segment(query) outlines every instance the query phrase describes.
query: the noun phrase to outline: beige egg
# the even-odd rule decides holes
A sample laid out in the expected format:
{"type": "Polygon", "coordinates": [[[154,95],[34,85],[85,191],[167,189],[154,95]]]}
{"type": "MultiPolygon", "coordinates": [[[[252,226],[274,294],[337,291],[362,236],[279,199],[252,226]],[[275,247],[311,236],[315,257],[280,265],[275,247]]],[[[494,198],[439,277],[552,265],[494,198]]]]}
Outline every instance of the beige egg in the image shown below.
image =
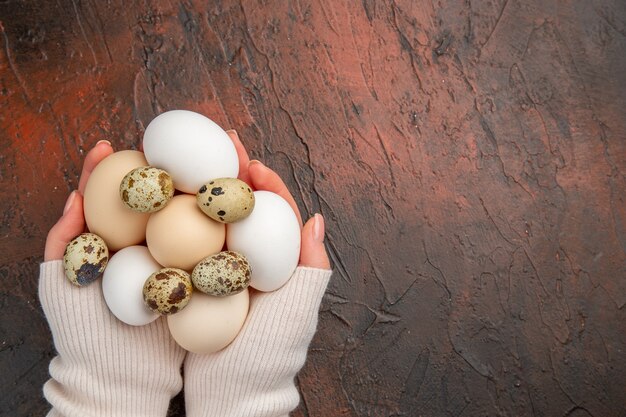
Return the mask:
{"type": "Polygon", "coordinates": [[[64,253],[63,262],[66,278],[73,284],[79,286],[85,286],[96,280],[102,275],[109,260],[109,254],[108,249],[103,239],[96,235],[91,233],[83,233],[69,242],[64,253]]]}
{"type": "Polygon", "coordinates": [[[122,248],[140,243],[145,239],[146,227],[149,217],[149,213],[139,213],[128,208],[119,197],[119,189],[120,183],[126,174],[137,167],[146,166],[147,162],[141,152],[128,150],[113,153],[100,162],[95,168],[89,177],[84,194],[84,210],[85,218],[89,231],[98,235],[104,240],[111,251],[116,251],[122,248]]]}
{"type": "Polygon", "coordinates": [[[224,251],[208,257],[199,262],[193,270],[191,278],[194,285],[198,290],[210,295],[219,296],[226,296],[235,294],[240,292],[249,286],[251,275],[251,270],[248,262],[244,256],[236,252],[230,251],[224,251]]]}
{"type": "Polygon", "coordinates": [[[232,223],[243,219],[250,215],[254,207],[255,201],[254,194],[249,186],[244,182],[235,178],[220,178],[211,181],[201,187],[196,195],[198,205],[203,212],[214,220],[224,223],[232,223]]]}
{"type": "Polygon", "coordinates": [[[165,207],[174,194],[174,187],[173,182],[170,176],[166,171],[153,167],[146,166],[134,169],[125,176],[120,184],[120,197],[127,207],[135,211],[145,213],[149,213],[158,211],[165,207]]]}
{"type": "Polygon", "coordinates": [[[186,308],[177,314],[167,316],[168,325],[171,335],[180,346],[193,353],[204,354],[214,353],[224,348],[234,340],[244,324],[249,309],[249,294],[247,289],[237,294],[227,297],[215,297],[199,292],[195,292],[186,308]]]}
{"type": "Polygon", "coordinates": [[[183,309],[188,303],[192,295],[193,288],[190,276],[187,272],[176,268],[165,268],[152,274],[146,281],[143,288],[143,295],[146,305],[153,311],[163,315],[175,314],[183,309]]]}
{"type": "Polygon", "coordinates": [[[146,241],[150,252],[157,262],[166,267],[179,268],[190,272],[198,262],[210,255],[220,252],[224,244],[225,238],[225,225],[214,221],[203,214],[197,206],[193,195],[182,194],[172,198],[165,208],[151,215],[146,230],[146,241]]]}

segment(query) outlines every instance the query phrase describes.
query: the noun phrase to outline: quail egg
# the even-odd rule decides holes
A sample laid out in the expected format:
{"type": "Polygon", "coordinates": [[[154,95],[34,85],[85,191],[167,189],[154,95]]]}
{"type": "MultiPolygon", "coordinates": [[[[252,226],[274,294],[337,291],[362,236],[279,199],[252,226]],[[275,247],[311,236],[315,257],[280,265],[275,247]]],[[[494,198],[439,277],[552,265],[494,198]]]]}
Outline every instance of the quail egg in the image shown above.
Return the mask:
{"type": "Polygon", "coordinates": [[[153,311],[163,315],[168,315],[173,314],[183,309],[188,303],[191,297],[193,288],[189,274],[183,270],[175,268],[164,268],[150,275],[146,281],[143,288],[143,295],[146,305],[153,311]]]}
{"type": "Polygon", "coordinates": [[[126,206],[135,211],[145,213],[149,213],[158,211],[164,207],[174,195],[174,185],[171,176],[165,171],[154,167],[147,166],[134,169],[128,173],[122,180],[120,184],[120,197],[126,206]]]}
{"type": "Polygon", "coordinates": [[[223,223],[232,223],[246,218],[253,210],[255,201],[254,194],[249,186],[244,182],[235,178],[220,178],[211,181],[201,187],[196,195],[197,203],[201,210],[208,216],[214,220],[223,223]]]}
{"type": "Polygon", "coordinates": [[[236,252],[230,251],[224,251],[217,254],[207,257],[197,264],[192,273],[192,281],[194,285],[198,290],[210,295],[219,296],[224,296],[236,294],[247,288],[250,282],[251,274],[251,268],[246,258],[242,255],[236,252]]]}
{"type": "Polygon", "coordinates": [[[63,264],[67,279],[75,285],[80,286],[85,286],[91,283],[100,277],[104,271],[109,259],[109,251],[103,239],[97,235],[92,233],[83,233],[69,242],[66,248],[63,259],[63,264]]]}

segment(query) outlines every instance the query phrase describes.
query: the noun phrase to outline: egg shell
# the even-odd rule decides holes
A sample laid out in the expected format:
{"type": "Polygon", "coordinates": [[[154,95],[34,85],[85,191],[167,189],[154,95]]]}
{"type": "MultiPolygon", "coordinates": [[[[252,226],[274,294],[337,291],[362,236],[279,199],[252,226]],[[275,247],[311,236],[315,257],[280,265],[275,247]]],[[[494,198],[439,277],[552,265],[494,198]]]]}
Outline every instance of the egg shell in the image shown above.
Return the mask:
{"type": "Polygon", "coordinates": [[[102,288],[105,301],[113,315],[126,324],[137,326],[148,324],[158,318],[159,314],[153,312],[145,305],[143,297],[143,287],[146,280],[150,275],[162,268],[152,257],[145,246],[131,246],[120,250],[112,256],[105,270],[102,281],[102,288]]]}
{"type": "Polygon", "coordinates": [[[191,298],[193,289],[190,275],[185,271],[175,268],[164,268],[150,275],[144,284],[143,289],[144,302],[154,312],[164,315],[174,314],[185,308],[191,298]]]}
{"type": "Polygon", "coordinates": [[[250,286],[258,290],[267,292],[276,290],[285,284],[291,276],[297,266],[300,254],[301,236],[299,222],[289,203],[277,194],[266,191],[255,191],[255,208],[249,217],[238,222],[227,225],[227,246],[229,250],[240,253],[246,257],[252,269],[252,273],[250,286]]]}
{"type": "Polygon", "coordinates": [[[109,259],[109,254],[108,249],[103,239],[96,235],[91,233],[83,233],[72,240],[66,247],[63,259],[63,264],[67,279],[75,285],[80,286],[84,286],[88,285],[100,277],[104,271],[109,259]]]}
{"type": "Polygon", "coordinates": [[[197,207],[195,196],[184,194],[173,197],[164,209],[151,215],[147,226],[146,235],[147,245],[153,257],[161,264],[166,267],[179,268],[190,272],[198,262],[208,256],[220,252],[225,240],[225,226],[209,218],[197,207]]]}
{"type": "Polygon", "coordinates": [[[179,345],[190,352],[201,354],[207,354],[216,352],[224,348],[234,340],[244,324],[249,309],[249,293],[247,289],[237,294],[227,297],[215,297],[199,292],[195,292],[186,308],[178,313],[167,317],[168,326],[172,336],[179,345]]]}
{"type": "Polygon", "coordinates": [[[129,171],[141,166],[146,166],[147,162],[141,152],[127,150],[113,153],[100,162],[91,173],[85,188],[84,197],[84,214],[89,231],[98,235],[104,240],[111,251],[116,251],[122,248],[140,243],[144,240],[149,214],[136,212],[128,208],[121,200],[119,194],[120,182],[129,171]]]}
{"type": "Polygon", "coordinates": [[[121,181],[119,191],[120,197],[126,206],[132,210],[144,213],[149,213],[158,211],[162,209],[174,195],[174,189],[173,182],[170,176],[166,171],[156,168],[147,166],[136,168],[129,172],[121,181]]]}
{"type": "Polygon", "coordinates": [[[219,126],[207,117],[191,111],[181,110],[173,110],[161,114],[151,121],[145,131],[143,139],[143,147],[146,157],[150,165],[166,170],[172,176],[176,189],[194,195],[202,185],[213,178],[228,177],[237,178],[239,166],[237,153],[233,143],[227,133],[219,126]]]}
{"type": "Polygon", "coordinates": [[[248,262],[243,255],[232,251],[224,251],[208,257],[199,262],[193,270],[191,277],[194,285],[198,290],[210,295],[219,296],[226,296],[235,294],[244,290],[249,285],[251,276],[251,270],[248,262]]]}
{"type": "Polygon", "coordinates": [[[243,219],[250,215],[254,207],[254,195],[250,187],[244,182],[236,178],[219,178],[209,182],[201,187],[196,195],[198,205],[203,212],[214,220],[223,223],[232,223],[243,219]]]}

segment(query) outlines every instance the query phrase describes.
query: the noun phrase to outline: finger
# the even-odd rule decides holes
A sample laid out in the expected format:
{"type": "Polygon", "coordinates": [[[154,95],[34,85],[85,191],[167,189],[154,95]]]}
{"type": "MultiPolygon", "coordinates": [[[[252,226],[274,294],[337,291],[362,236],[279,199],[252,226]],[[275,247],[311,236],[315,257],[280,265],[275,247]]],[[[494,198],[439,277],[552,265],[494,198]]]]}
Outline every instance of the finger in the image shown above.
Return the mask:
{"type": "Polygon", "coordinates": [[[83,201],[82,196],[78,191],[74,191],[69,196],[64,209],[64,213],[57,223],[54,225],[48,234],[45,247],[44,257],[44,261],[62,259],[67,245],[71,240],[83,232],[85,227],[85,222],[83,212],[83,201]]]}
{"type": "Polygon", "coordinates": [[[250,161],[249,157],[245,148],[241,141],[240,141],[238,133],[233,129],[226,132],[231,139],[234,145],[237,152],[239,163],[239,173],[238,178],[243,181],[252,186],[248,170],[248,165],[250,161]]]}
{"type": "Polygon", "coordinates": [[[305,266],[323,269],[330,269],[330,263],[324,244],[324,220],[321,214],[316,213],[312,218],[307,221],[302,230],[302,238],[300,258],[299,266],[305,266]]]}
{"type": "Polygon", "coordinates": [[[84,192],[87,181],[91,173],[99,162],[114,152],[109,141],[105,140],[101,140],[89,151],[85,159],[79,183],[78,191],[82,194],[84,192]]]}
{"type": "Polygon", "coordinates": [[[302,219],[297,205],[287,187],[278,174],[257,160],[253,160],[249,162],[248,170],[253,188],[257,190],[261,190],[273,192],[279,195],[287,201],[294,211],[299,221],[300,227],[302,227],[302,219]]]}

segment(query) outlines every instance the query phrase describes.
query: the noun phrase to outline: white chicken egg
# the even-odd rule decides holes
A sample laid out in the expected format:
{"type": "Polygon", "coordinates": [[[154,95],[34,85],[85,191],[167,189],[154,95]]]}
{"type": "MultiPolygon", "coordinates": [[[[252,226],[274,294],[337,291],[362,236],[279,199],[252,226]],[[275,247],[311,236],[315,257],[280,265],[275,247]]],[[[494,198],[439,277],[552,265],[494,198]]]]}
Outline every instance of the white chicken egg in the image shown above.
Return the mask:
{"type": "Polygon", "coordinates": [[[105,300],[110,310],[118,319],[127,324],[137,326],[146,325],[159,317],[159,313],[154,313],[145,305],[143,297],[143,286],[149,276],[162,268],[152,257],[145,246],[129,246],[115,253],[110,259],[102,279],[102,289],[105,300]]]}
{"type": "Polygon", "coordinates": [[[161,114],[151,121],[144,134],[143,141],[143,148],[146,158],[150,165],[165,170],[171,175],[176,189],[191,194],[196,194],[202,185],[213,178],[229,177],[236,178],[238,174],[239,164],[236,150],[229,136],[221,127],[205,116],[191,111],[183,110],[173,110],[161,114]]]}
{"type": "Polygon", "coordinates": [[[277,194],[266,191],[255,191],[255,205],[253,211],[247,218],[235,223],[227,224],[226,240],[228,249],[242,254],[248,259],[252,272],[250,286],[258,290],[266,292],[273,291],[284,285],[291,276],[298,263],[301,243],[301,234],[298,220],[289,203],[277,194]]]}

